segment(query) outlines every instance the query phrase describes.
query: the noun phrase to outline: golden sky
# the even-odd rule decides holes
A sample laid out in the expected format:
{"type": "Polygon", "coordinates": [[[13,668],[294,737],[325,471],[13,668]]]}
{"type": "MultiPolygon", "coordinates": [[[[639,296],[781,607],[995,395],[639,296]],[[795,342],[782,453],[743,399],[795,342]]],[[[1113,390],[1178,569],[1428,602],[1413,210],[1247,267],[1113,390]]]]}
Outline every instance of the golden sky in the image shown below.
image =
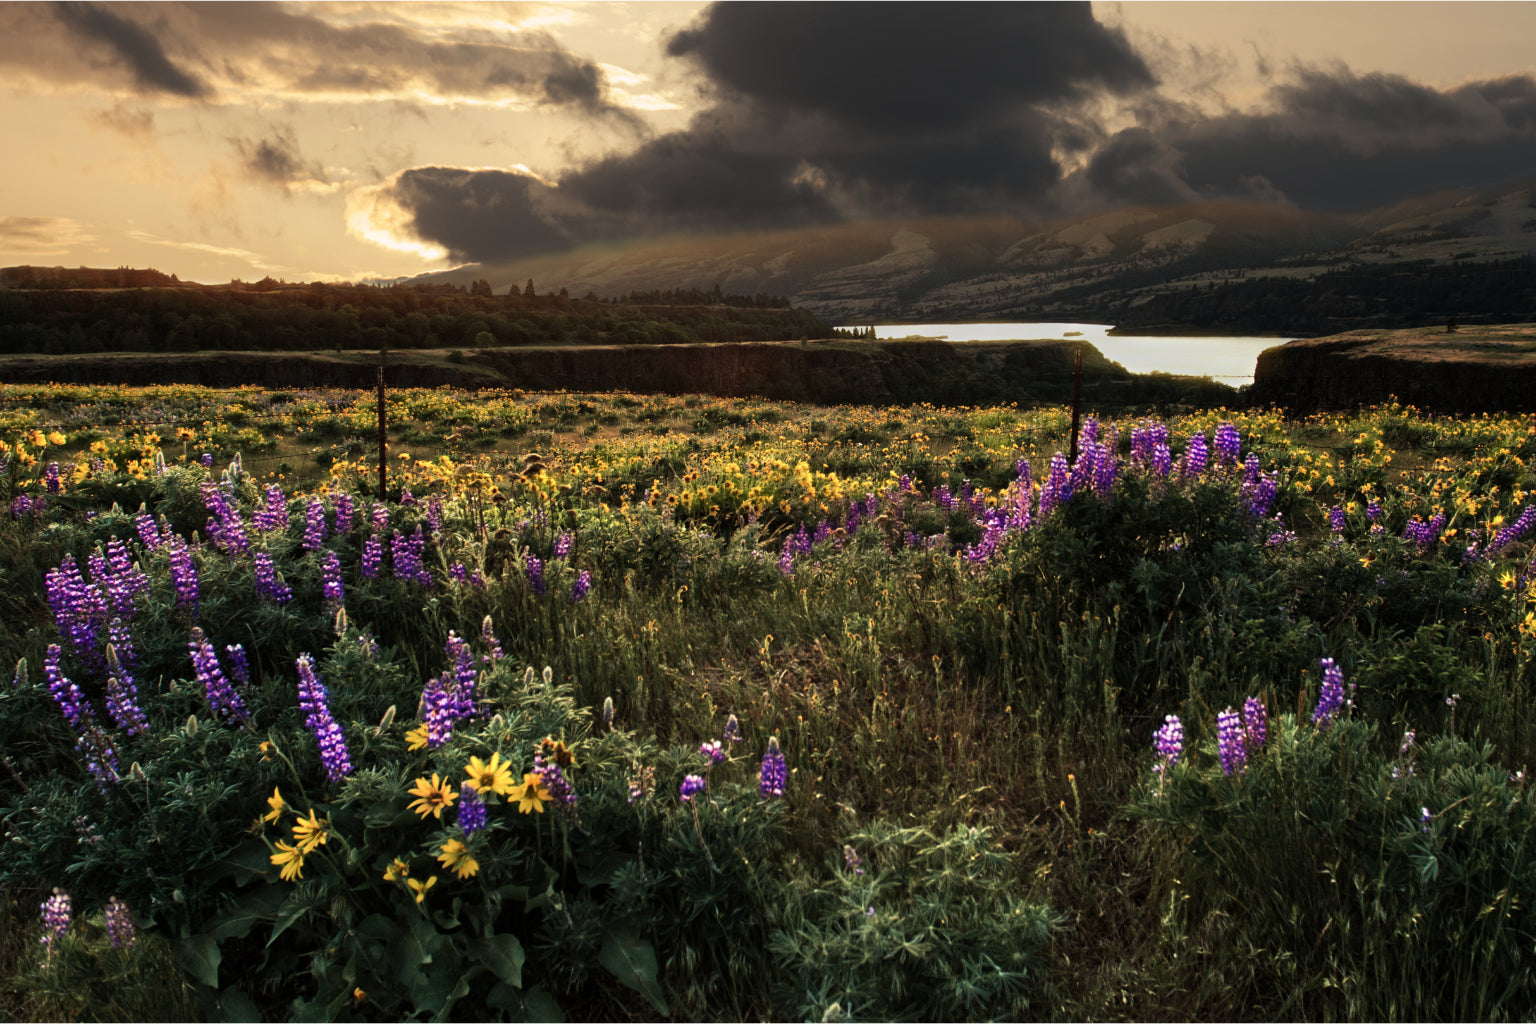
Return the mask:
{"type": "Polygon", "coordinates": [[[1346,209],[1432,186],[1536,175],[1536,3],[1096,3],[1090,6],[865,4],[539,3],[77,3],[0,3],[0,122],[8,139],[0,184],[0,265],[149,266],[193,280],[387,278],[631,234],[759,228],[871,216],[1069,211],[1087,205],[1224,195],[1346,209]]]}

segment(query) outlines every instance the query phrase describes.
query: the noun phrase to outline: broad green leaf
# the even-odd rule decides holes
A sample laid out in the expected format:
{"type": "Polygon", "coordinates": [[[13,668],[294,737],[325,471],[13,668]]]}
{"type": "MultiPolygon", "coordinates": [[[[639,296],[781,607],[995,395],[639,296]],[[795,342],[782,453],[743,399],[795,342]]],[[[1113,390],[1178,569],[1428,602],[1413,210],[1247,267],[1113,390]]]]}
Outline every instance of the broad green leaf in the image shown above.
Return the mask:
{"type": "Polygon", "coordinates": [[[441,937],[431,923],[419,918],[412,921],[410,928],[397,934],[392,945],[392,963],[398,978],[410,977],[418,972],[422,964],[429,963],[437,950],[441,937]]]}
{"type": "Polygon", "coordinates": [[[263,885],[245,895],[236,906],[215,920],[210,931],[212,937],[219,941],[229,938],[242,938],[248,935],[254,925],[274,917],[287,896],[283,887],[263,885]]]}
{"type": "Polygon", "coordinates": [[[229,989],[219,994],[216,1006],[217,1019],[226,1022],[259,1022],[262,1018],[259,1009],[246,993],[238,989],[229,989]]]}
{"type": "Polygon", "coordinates": [[[560,1004],[550,993],[540,987],[535,987],[524,994],[524,1019],[529,1021],[546,1022],[550,1024],[562,1024],[565,1020],[560,1004]]]}
{"type": "Polygon", "coordinates": [[[518,938],[511,934],[497,934],[473,943],[472,950],[481,962],[503,981],[516,988],[522,988],[521,972],[526,959],[525,953],[518,938]]]}
{"type": "Polygon", "coordinates": [[[299,895],[299,890],[295,889],[289,895],[287,899],[278,912],[274,921],[273,931],[267,942],[268,949],[284,931],[312,909],[311,904],[299,895]]]}
{"type": "Polygon", "coordinates": [[[218,944],[212,936],[205,934],[189,936],[180,946],[180,957],[183,964],[195,980],[216,990],[219,986],[218,973],[221,960],[221,952],[218,944]]]}
{"type": "Polygon", "coordinates": [[[647,997],[662,1016],[671,1015],[657,977],[657,961],[653,947],[633,930],[625,928],[613,931],[607,937],[598,955],[599,962],[624,984],[647,997]]]}

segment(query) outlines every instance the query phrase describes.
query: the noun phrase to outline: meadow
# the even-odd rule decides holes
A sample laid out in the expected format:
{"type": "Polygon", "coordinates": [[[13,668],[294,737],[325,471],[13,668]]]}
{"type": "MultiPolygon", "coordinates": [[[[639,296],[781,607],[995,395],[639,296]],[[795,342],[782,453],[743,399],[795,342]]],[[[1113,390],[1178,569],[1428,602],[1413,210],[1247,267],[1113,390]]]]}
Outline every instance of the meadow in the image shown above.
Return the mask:
{"type": "Polygon", "coordinates": [[[386,499],[378,497],[377,399],[370,391],[0,386],[0,657],[15,675],[0,687],[2,1012],[29,1019],[1530,1019],[1536,1008],[1536,863],[1527,769],[1534,753],[1536,430],[1528,416],[1431,419],[1398,404],[1299,420],[1254,410],[1087,417],[1074,462],[1064,408],[816,407],[746,399],[403,389],[389,392],[386,499]]]}

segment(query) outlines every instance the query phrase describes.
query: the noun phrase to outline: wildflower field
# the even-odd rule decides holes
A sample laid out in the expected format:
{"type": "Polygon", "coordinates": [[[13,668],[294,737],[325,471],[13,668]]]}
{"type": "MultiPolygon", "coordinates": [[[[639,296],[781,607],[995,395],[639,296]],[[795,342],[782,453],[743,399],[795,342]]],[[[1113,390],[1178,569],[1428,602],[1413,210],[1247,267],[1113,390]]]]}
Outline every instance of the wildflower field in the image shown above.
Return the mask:
{"type": "Polygon", "coordinates": [[[1397,405],[1294,422],[1268,411],[1086,417],[1074,458],[1063,408],[816,407],[694,397],[393,390],[385,501],[378,500],[377,396],[360,392],[0,386],[0,656],[15,675],[0,685],[0,941],[5,1015],[38,1019],[1528,1019],[1536,1014],[1536,824],[1525,774],[1535,752],[1536,427],[1528,417],[1434,420],[1397,405]]]}

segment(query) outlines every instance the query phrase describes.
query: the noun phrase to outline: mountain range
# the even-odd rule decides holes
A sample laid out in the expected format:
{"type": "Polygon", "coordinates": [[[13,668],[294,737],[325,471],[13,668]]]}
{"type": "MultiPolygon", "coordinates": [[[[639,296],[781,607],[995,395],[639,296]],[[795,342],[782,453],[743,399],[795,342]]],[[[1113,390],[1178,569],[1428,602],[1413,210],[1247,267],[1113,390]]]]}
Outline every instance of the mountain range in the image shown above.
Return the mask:
{"type": "Polygon", "coordinates": [[[510,262],[470,264],[423,277],[462,285],[485,279],[499,293],[532,278],[540,291],[564,288],[572,295],[615,296],[634,291],[720,285],[726,292],[780,294],[832,324],[1111,316],[1173,292],[1273,277],[1308,280],[1349,268],[1450,266],[1526,258],[1536,254],[1536,179],[1487,188],[1441,190],[1348,215],[1316,212],[1277,202],[1224,200],[1116,208],[1047,222],[1015,217],[932,217],[872,221],[749,234],[662,237],[595,245],[510,262]]]}

